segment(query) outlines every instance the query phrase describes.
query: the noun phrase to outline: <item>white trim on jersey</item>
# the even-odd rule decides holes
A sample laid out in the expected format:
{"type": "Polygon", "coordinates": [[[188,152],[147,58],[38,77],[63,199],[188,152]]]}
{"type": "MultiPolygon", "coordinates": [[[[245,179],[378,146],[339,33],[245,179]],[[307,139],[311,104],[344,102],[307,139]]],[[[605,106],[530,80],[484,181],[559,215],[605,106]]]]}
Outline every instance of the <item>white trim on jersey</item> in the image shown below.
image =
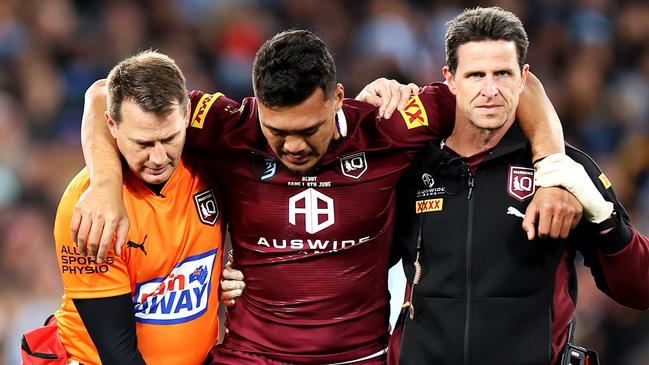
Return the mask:
{"type": "Polygon", "coordinates": [[[347,136],[348,128],[346,117],[344,113],[342,107],[336,114],[337,125],[338,129],[339,132],[342,137],[346,137],[347,136]]]}

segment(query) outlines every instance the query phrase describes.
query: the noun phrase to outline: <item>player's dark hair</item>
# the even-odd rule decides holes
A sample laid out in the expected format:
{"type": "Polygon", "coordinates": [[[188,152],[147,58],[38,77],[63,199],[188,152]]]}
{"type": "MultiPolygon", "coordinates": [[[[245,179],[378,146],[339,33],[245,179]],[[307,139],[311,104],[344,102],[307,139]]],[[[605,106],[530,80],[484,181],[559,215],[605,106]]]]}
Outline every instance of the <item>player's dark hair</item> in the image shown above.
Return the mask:
{"type": "Polygon", "coordinates": [[[514,14],[499,7],[489,7],[487,8],[478,7],[471,9],[467,9],[447,23],[448,27],[445,37],[446,57],[446,64],[454,75],[458,65],[458,50],[460,46],[468,42],[488,40],[498,40],[513,41],[516,46],[519,66],[522,69],[525,63],[528,45],[529,45],[527,34],[519,18],[514,14]]]}
{"type": "Polygon", "coordinates": [[[153,113],[159,116],[165,116],[175,107],[179,106],[184,113],[188,101],[185,78],[173,59],[156,51],[147,50],[139,53],[122,61],[112,69],[107,78],[108,102],[108,111],[112,119],[117,123],[121,122],[120,108],[123,102],[128,100],[134,101],[143,111],[153,113]]]}
{"type": "Polygon", "coordinates": [[[323,90],[326,99],[332,97],[336,87],[336,71],[334,62],[323,41],[313,32],[306,30],[291,30],[276,34],[273,38],[265,42],[258,51],[254,60],[252,77],[255,95],[258,101],[268,108],[293,106],[303,102],[319,88],[323,90]]]}

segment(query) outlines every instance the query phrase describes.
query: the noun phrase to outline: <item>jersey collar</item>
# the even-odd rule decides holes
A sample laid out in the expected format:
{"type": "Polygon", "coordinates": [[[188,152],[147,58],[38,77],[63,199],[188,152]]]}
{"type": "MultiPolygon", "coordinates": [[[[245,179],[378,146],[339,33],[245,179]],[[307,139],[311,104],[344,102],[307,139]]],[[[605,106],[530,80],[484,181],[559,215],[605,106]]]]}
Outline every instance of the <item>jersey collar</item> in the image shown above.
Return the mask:
{"type": "Polygon", "coordinates": [[[160,194],[157,194],[149,188],[146,184],[133,174],[133,173],[126,165],[123,169],[124,183],[128,189],[138,196],[143,197],[159,197],[163,198],[169,195],[174,188],[180,178],[185,167],[182,156],[175,170],[160,191],[160,194]]]}

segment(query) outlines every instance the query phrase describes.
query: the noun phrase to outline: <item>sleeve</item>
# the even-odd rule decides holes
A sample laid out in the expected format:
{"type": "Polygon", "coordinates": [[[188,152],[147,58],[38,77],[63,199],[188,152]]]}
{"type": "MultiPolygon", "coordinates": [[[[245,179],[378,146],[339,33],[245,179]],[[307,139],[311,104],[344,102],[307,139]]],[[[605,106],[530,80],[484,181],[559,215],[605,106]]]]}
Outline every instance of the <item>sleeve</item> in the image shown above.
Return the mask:
{"type": "Polygon", "coordinates": [[[201,91],[194,90],[189,93],[189,97],[191,105],[190,120],[187,132],[185,148],[191,152],[218,152],[222,150],[226,143],[228,138],[227,134],[231,133],[246,120],[251,117],[255,117],[253,98],[247,98],[240,104],[228,98],[223,94],[219,92],[208,94],[201,91]]]}
{"type": "Polygon", "coordinates": [[[423,88],[420,94],[410,98],[403,110],[393,114],[391,118],[381,122],[381,127],[387,135],[389,135],[397,147],[421,147],[431,141],[438,142],[449,135],[453,130],[455,118],[455,98],[445,83],[436,82],[423,88]]]}
{"type": "MultiPolygon", "coordinates": [[[[636,231],[633,227],[623,226],[629,233],[630,238],[625,247],[621,250],[617,252],[608,254],[602,251],[598,252],[598,259],[602,266],[606,283],[610,296],[618,302],[629,307],[641,310],[645,310],[649,309],[649,238],[636,231]]],[[[610,232],[601,236],[616,235],[616,232],[610,232]]]]}
{"type": "Polygon", "coordinates": [[[102,363],[106,365],[115,364],[124,364],[145,365],[145,362],[137,347],[137,340],[135,318],[132,300],[130,293],[118,296],[94,299],[73,299],[74,304],[97,350],[102,363]]]}
{"type": "Polygon", "coordinates": [[[572,149],[566,149],[570,156],[578,162],[582,164],[605,200],[613,202],[615,211],[617,215],[617,221],[612,230],[604,234],[599,234],[600,229],[595,225],[585,222],[580,223],[578,237],[577,247],[584,256],[585,264],[590,268],[598,287],[618,303],[632,308],[644,310],[649,309],[649,239],[633,228],[628,215],[624,208],[617,199],[611,183],[606,176],[591,158],[580,151],[572,149]]]}
{"type": "Polygon", "coordinates": [[[65,295],[71,298],[98,298],[131,293],[130,280],[126,264],[123,258],[117,257],[111,249],[104,263],[99,264],[91,258],[81,255],[74,245],[70,237],[70,223],[73,210],[76,203],[88,184],[87,174],[84,169],[70,184],[63,195],[56,214],[54,234],[58,264],[62,279],[65,295]]]}

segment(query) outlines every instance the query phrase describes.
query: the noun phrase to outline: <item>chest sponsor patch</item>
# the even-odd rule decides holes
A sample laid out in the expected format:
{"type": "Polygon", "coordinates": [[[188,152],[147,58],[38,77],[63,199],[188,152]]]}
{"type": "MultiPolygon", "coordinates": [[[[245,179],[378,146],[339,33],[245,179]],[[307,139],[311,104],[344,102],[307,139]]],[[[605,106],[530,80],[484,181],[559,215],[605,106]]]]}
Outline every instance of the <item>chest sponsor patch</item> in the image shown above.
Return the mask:
{"type": "Polygon", "coordinates": [[[177,264],[174,268],[166,277],[153,279],[142,283],[137,283],[134,298],[135,320],[142,323],[165,325],[188,322],[202,315],[207,310],[209,297],[211,290],[211,282],[217,250],[215,249],[204,253],[189,257],[177,264]]]}
{"type": "Polygon", "coordinates": [[[422,181],[427,188],[433,188],[435,181],[432,175],[428,174],[429,173],[424,173],[422,176],[422,181]]]}
{"type": "Polygon", "coordinates": [[[307,233],[314,234],[334,224],[335,223],[334,206],[334,200],[330,197],[312,188],[310,188],[289,198],[288,220],[290,224],[295,226],[299,223],[303,224],[307,233]]]}
{"type": "Polygon", "coordinates": [[[510,166],[507,183],[507,191],[510,196],[522,202],[533,196],[535,192],[534,177],[534,169],[532,168],[516,166],[510,166]]]}
{"type": "Polygon", "coordinates": [[[202,192],[198,193],[194,195],[194,200],[195,204],[198,214],[200,220],[205,224],[213,226],[217,220],[219,215],[219,210],[214,193],[212,189],[209,189],[202,192]]]}
{"type": "Polygon", "coordinates": [[[446,194],[446,191],[444,187],[433,187],[435,188],[425,189],[421,189],[417,191],[417,193],[416,198],[420,199],[423,198],[427,198],[429,197],[442,195],[446,194]]]}
{"type": "Polygon", "coordinates": [[[357,153],[345,156],[340,159],[341,169],[343,175],[356,179],[358,179],[366,172],[368,167],[366,157],[364,152],[357,153]]]}
{"type": "Polygon", "coordinates": [[[403,111],[399,111],[404,119],[405,122],[408,129],[411,129],[424,126],[428,126],[428,121],[426,112],[420,99],[417,94],[410,99],[405,107],[403,111]]]}
{"type": "Polygon", "coordinates": [[[441,211],[443,208],[443,198],[439,198],[435,199],[431,199],[421,200],[416,201],[415,210],[417,214],[425,213],[430,212],[437,211],[441,211]]]}

